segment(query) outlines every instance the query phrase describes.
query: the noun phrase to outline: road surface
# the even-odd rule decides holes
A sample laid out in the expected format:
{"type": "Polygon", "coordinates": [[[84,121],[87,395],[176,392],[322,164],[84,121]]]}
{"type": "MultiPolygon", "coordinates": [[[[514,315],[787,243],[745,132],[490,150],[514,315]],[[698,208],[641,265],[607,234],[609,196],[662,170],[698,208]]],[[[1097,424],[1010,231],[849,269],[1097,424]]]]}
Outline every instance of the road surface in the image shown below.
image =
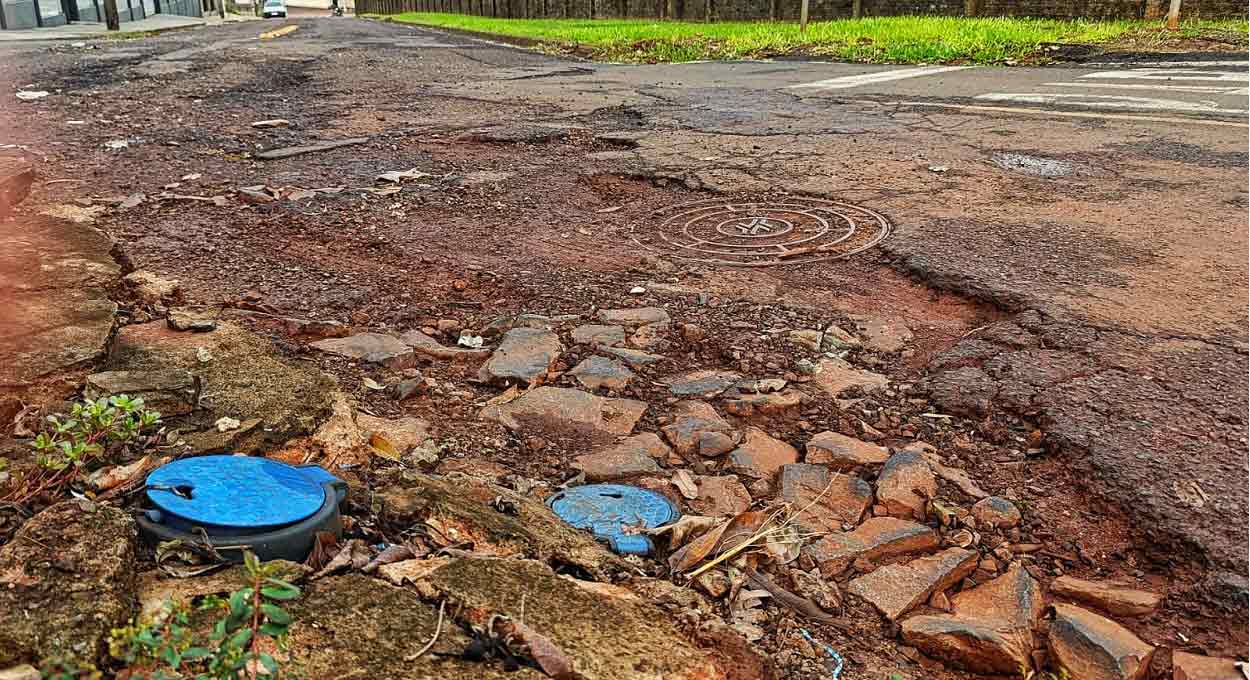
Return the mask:
{"type": "MultiPolygon", "coordinates": [[[[697,298],[778,311],[795,304],[839,314],[873,314],[912,328],[916,344],[885,369],[900,383],[927,386],[938,409],[970,418],[980,445],[949,437],[943,445],[991,489],[1027,501],[1031,528],[1066,546],[1076,573],[1158,579],[1173,595],[1165,612],[1135,625],[1152,639],[1193,639],[1211,653],[1245,657],[1244,597],[1247,543],[1247,73],[1244,56],[1188,56],[1043,68],[877,66],[779,61],[645,66],[584,63],[439,31],[347,18],[292,19],[297,32],[261,41],[259,22],[111,44],[0,47],[0,82],[53,94],[27,103],[5,95],[0,147],[37,157],[55,183],[38,186],[32,201],[48,203],[166,191],[210,195],[243,186],[371,188],[380,172],[416,170],[430,174],[402,195],[342,192],[357,204],[287,203],[228,213],[205,203],[150,203],[106,221],[134,263],[180,278],[193,299],[207,303],[262,294],[285,314],[410,326],[444,318],[469,281],[498,276],[466,307],[559,313],[561,305],[603,305],[639,283],[700,290],[697,298]],[[781,196],[780,191],[861,205],[889,219],[894,229],[878,246],[849,260],[740,270],[697,262],[660,270],[633,238],[662,221],[652,211],[686,200],[781,196]],[[259,149],[359,137],[368,143],[272,163],[254,159],[259,149]],[[461,194],[419,188],[451,177],[463,182],[461,194]],[[291,127],[256,131],[250,121],[290,119],[291,127]]],[[[699,361],[772,361],[725,331],[724,346],[699,361]]],[[[470,433],[481,425],[442,412],[435,416],[470,433]]],[[[796,423],[778,423],[781,433],[799,435],[796,423]]]]}

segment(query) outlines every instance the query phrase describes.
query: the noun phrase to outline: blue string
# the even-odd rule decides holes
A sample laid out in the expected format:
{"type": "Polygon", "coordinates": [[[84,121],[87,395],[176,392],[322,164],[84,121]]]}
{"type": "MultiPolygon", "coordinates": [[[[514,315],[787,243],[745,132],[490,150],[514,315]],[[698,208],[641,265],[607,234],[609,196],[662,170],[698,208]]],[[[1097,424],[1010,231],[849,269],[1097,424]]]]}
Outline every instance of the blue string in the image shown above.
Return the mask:
{"type": "Polygon", "coordinates": [[[832,669],[832,680],[839,680],[843,669],[844,663],[842,656],[835,650],[827,644],[817,640],[805,629],[798,630],[804,638],[810,643],[822,649],[837,665],[832,669]]]}

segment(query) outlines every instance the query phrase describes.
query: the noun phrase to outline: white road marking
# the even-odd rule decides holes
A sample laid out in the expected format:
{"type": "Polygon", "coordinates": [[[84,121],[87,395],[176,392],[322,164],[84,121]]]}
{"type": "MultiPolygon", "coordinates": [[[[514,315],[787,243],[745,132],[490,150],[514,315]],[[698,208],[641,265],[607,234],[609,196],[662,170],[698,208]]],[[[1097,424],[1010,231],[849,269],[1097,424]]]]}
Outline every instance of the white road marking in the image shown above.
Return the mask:
{"type": "Polygon", "coordinates": [[[1149,62],[1145,61],[1123,62],[1092,62],[1081,64],[1083,66],[1095,67],[1122,66],[1129,65],[1142,67],[1193,66],[1249,66],[1250,62],[1245,60],[1235,61],[1220,61],[1165,61],[1149,62]]]}
{"type": "Polygon", "coordinates": [[[1229,95],[1247,94],[1247,88],[1230,88],[1217,86],[1185,85],[1130,84],[1112,83],[1075,82],[1053,82],[1043,84],[1049,87],[1074,87],[1108,89],[1121,89],[1187,92],[1229,95]]]}
{"type": "Polygon", "coordinates": [[[1186,69],[1127,69],[1129,70],[1103,71],[1083,75],[1078,77],[1084,79],[1120,79],[1145,80],[1198,81],[1221,81],[1246,82],[1250,81],[1250,72],[1203,71],[1186,69]]]}
{"type": "Polygon", "coordinates": [[[1115,120],[1135,122],[1150,122],[1232,127],[1250,127],[1247,123],[1243,122],[1176,117],[1121,114],[1102,112],[1061,111],[1045,109],[1018,107],[969,105],[928,102],[886,102],[891,105],[938,108],[982,112],[1034,115],[1058,118],[1085,118],[1103,120],[1115,120]]]}
{"type": "Polygon", "coordinates": [[[1247,113],[1247,109],[1222,109],[1214,102],[1192,102],[1176,100],[1110,95],[1055,93],[989,93],[974,97],[979,100],[1039,104],[1062,104],[1103,108],[1115,108],[1144,110],[1231,114],[1242,115],[1247,113]]]}
{"type": "Polygon", "coordinates": [[[821,90],[844,89],[865,85],[924,76],[973,68],[972,66],[945,66],[943,67],[923,67],[875,72],[834,78],[788,86],[792,88],[817,89],[821,90]]]}

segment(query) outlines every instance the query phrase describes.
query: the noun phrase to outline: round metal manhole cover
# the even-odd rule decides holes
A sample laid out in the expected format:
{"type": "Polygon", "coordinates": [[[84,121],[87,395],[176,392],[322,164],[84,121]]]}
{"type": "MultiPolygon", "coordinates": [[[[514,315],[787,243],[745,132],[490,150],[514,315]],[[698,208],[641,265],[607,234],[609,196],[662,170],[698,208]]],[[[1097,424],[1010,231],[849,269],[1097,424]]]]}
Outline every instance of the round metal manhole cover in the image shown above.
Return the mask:
{"type": "Polygon", "coordinates": [[[631,230],[632,240],[645,248],[678,258],[723,265],[752,267],[800,264],[845,258],[874,247],[890,234],[893,225],[883,215],[861,206],[812,198],[785,197],[774,200],[744,201],[713,199],[680,204],[654,211],[644,223],[634,225],[631,230]]]}

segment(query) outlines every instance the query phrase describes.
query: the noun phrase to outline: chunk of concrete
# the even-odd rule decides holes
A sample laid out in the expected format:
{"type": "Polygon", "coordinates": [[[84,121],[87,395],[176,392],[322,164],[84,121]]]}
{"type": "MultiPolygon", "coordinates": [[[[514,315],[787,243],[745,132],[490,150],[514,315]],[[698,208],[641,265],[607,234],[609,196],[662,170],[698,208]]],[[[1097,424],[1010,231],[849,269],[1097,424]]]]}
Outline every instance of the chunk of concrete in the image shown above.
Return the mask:
{"type": "Polygon", "coordinates": [[[996,496],[989,496],[980,500],[972,506],[970,512],[975,519],[979,528],[1009,529],[1018,525],[1022,518],[1019,509],[1010,500],[996,496]]]}
{"type": "Polygon", "coordinates": [[[621,347],[600,347],[600,351],[620,359],[632,367],[639,368],[652,365],[661,361],[666,357],[637,350],[621,347]]]}
{"type": "Polygon", "coordinates": [[[460,621],[482,626],[499,614],[524,623],[545,637],[567,656],[579,678],[586,680],[606,680],[654,678],[690,680],[725,677],[726,671],[711,654],[700,650],[688,640],[669,615],[644,600],[613,595],[599,584],[580,585],[575,580],[555,575],[547,565],[533,560],[460,559],[437,569],[413,585],[428,600],[445,600],[460,621]],[[527,594],[523,608],[518,592],[527,594]]]}
{"type": "Polygon", "coordinates": [[[527,392],[520,397],[506,404],[487,406],[478,414],[481,418],[498,422],[513,430],[541,430],[556,431],[571,430],[598,437],[626,435],[630,433],[647,408],[647,403],[634,400],[601,397],[573,389],[544,386],[527,392]]]}
{"type": "Polygon", "coordinates": [[[1173,672],[1171,680],[1245,680],[1245,676],[1236,664],[1236,659],[1204,656],[1175,650],[1172,655],[1173,672]]]}
{"type": "Polygon", "coordinates": [[[438,605],[423,601],[411,588],[397,587],[377,578],[355,573],[318,580],[305,587],[305,594],[287,607],[293,619],[289,634],[289,666],[300,668],[302,675],[311,678],[338,678],[356,675],[375,678],[438,678],[442,680],[503,680],[517,676],[539,678],[538,672],[507,673],[499,665],[459,659],[460,654],[471,642],[469,636],[452,621],[439,622],[438,605]],[[431,639],[434,645],[424,654],[417,655],[431,639]]]}
{"type": "Polygon", "coordinates": [[[132,398],[142,398],[146,407],[168,416],[190,413],[198,404],[201,387],[200,379],[188,371],[181,369],[148,371],[109,371],[97,373],[88,376],[84,390],[84,396],[93,400],[108,396],[126,395],[132,398]]]}
{"type": "Polygon", "coordinates": [[[978,559],[977,553],[959,548],[949,548],[936,554],[915,559],[906,564],[893,564],[884,566],[850,581],[847,587],[848,591],[868,601],[889,620],[894,621],[918,605],[928,600],[933,593],[943,591],[957,583],[975,571],[978,559]]]}
{"type": "Polygon", "coordinates": [[[667,311],[662,308],[654,307],[645,307],[641,308],[613,309],[601,310],[598,315],[600,320],[607,324],[630,326],[638,326],[659,323],[667,323],[671,320],[667,311]]]}
{"type": "Polygon", "coordinates": [[[885,376],[872,372],[858,369],[842,359],[821,359],[815,378],[816,385],[830,395],[836,398],[852,388],[857,388],[864,392],[873,392],[885,388],[889,382],[885,376]]]}
{"type": "Polygon", "coordinates": [[[688,400],[676,403],[672,424],[662,427],[663,434],[678,453],[683,456],[689,456],[699,451],[701,437],[708,433],[720,433],[728,435],[733,434],[733,428],[712,406],[704,402],[688,400]]]}
{"type": "Polygon", "coordinates": [[[761,429],[752,426],[746,430],[743,442],[728,455],[729,469],[734,473],[757,479],[771,480],[784,466],[798,461],[798,452],[793,446],[772,437],[761,429]]]}
{"type": "Polygon", "coordinates": [[[577,327],[572,332],[572,338],[575,344],[586,344],[598,346],[613,346],[622,344],[626,341],[624,327],[617,325],[598,325],[590,324],[577,327]]]}
{"type": "Polygon", "coordinates": [[[619,390],[624,389],[635,376],[633,372],[618,361],[599,356],[594,356],[583,360],[568,373],[584,387],[591,389],[600,389],[619,390]]]}
{"type": "Polygon", "coordinates": [[[835,532],[808,547],[809,553],[819,565],[822,573],[828,578],[840,575],[856,560],[861,558],[868,561],[906,554],[936,550],[940,543],[938,535],[926,525],[891,517],[870,517],[852,532],[835,532]]]}
{"type": "Polygon", "coordinates": [[[815,532],[823,533],[841,530],[843,524],[857,525],[872,503],[873,497],[872,486],[858,477],[832,472],[824,466],[801,463],[783,465],[780,474],[780,498],[790,504],[797,513],[797,521],[803,526],[815,532]]]}
{"type": "Polygon", "coordinates": [[[0,307],[0,355],[6,358],[0,365],[0,387],[23,387],[51,374],[77,369],[104,354],[113,330],[116,304],[109,298],[120,277],[120,268],[111,255],[112,241],[106,234],[88,225],[38,216],[29,216],[6,224],[0,235],[0,289],[5,290],[5,304],[0,307]]]}
{"type": "Polygon", "coordinates": [[[505,333],[498,348],[480,369],[479,378],[484,381],[499,382],[517,382],[531,385],[544,379],[560,355],[562,350],[558,335],[549,329],[514,328],[505,333]]]}
{"type": "Polygon", "coordinates": [[[893,455],[885,462],[877,481],[877,497],[890,516],[924,519],[927,500],[934,498],[937,492],[936,477],[923,455],[915,451],[904,450],[893,455]]]}
{"type": "Polygon", "coordinates": [[[181,294],[180,283],[176,280],[163,278],[151,272],[140,270],[126,275],[123,280],[129,286],[140,301],[150,304],[159,304],[163,301],[178,299],[181,294]]]}
{"type": "Polygon", "coordinates": [[[1153,613],[1163,598],[1157,594],[1112,583],[1079,579],[1065,575],[1053,580],[1049,589],[1053,595],[1090,605],[1117,616],[1141,616],[1153,613]]]}
{"type": "Polygon", "coordinates": [[[393,336],[376,333],[360,333],[354,335],[338,338],[329,338],[310,343],[311,347],[324,352],[352,360],[378,364],[394,369],[400,369],[410,367],[416,364],[412,348],[393,336]]]}
{"type": "Polygon", "coordinates": [[[979,673],[1012,675],[1031,666],[1031,654],[1035,644],[1033,629],[1045,606],[1040,586],[1022,567],[1015,563],[1005,574],[975,588],[955,594],[952,605],[955,612],[951,615],[924,615],[908,618],[902,625],[903,640],[926,654],[959,668],[979,673]]]}
{"type": "Polygon", "coordinates": [[[618,480],[642,475],[659,473],[661,471],[654,458],[667,458],[669,449],[654,433],[643,433],[626,439],[616,444],[596,452],[579,456],[575,460],[573,467],[584,472],[588,481],[596,482],[618,480]]]}
{"type": "Polygon", "coordinates": [[[691,507],[700,514],[714,517],[735,516],[749,509],[752,499],[746,487],[741,483],[736,475],[725,475],[721,476],[696,476],[697,497],[689,502],[691,507]]]}
{"type": "Polygon", "coordinates": [[[806,445],[805,462],[826,465],[832,470],[849,471],[859,467],[885,463],[889,456],[888,450],[883,447],[830,431],[824,431],[813,436],[806,445]]]}
{"type": "Polygon", "coordinates": [[[335,390],[333,379],[306,363],[290,363],[279,357],[272,343],[232,324],[222,322],[217,331],[207,334],[187,334],[170,329],[162,322],[126,326],[118,332],[105,368],[116,371],[145,371],[183,370],[202,377],[200,408],[193,417],[202,418],[205,430],[223,416],[246,422],[260,418],[264,426],[255,430],[256,437],[270,444],[280,444],[292,438],[311,433],[331,414],[335,390]]]}
{"type": "Polygon", "coordinates": [[[110,630],[124,625],[134,614],[136,599],[135,571],[137,536],[134,520],[121,509],[85,501],[64,501],[43,510],[19,528],[11,541],[0,549],[0,668],[60,656],[80,664],[97,663],[106,658],[110,630]]]}
{"type": "Polygon", "coordinates": [[[1050,625],[1047,638],[1049,648],[1061,667],[1067,670],[1071,677],[1086,680],[1140,680],[1147,676],[1155,648],[1141,640],[1130,631],[1117,623],[1081,608],[1065,604],[1055,604],[1055,620],[1050,625]]]}
{"type": "Polygon", "coordinates": [[[726,371],[712,370],[698,370],[670,377],[664,380],[672,394],[679,397],[708,397],[717,395],[734,385],[742,377],[738,374],[726,371]]]}

